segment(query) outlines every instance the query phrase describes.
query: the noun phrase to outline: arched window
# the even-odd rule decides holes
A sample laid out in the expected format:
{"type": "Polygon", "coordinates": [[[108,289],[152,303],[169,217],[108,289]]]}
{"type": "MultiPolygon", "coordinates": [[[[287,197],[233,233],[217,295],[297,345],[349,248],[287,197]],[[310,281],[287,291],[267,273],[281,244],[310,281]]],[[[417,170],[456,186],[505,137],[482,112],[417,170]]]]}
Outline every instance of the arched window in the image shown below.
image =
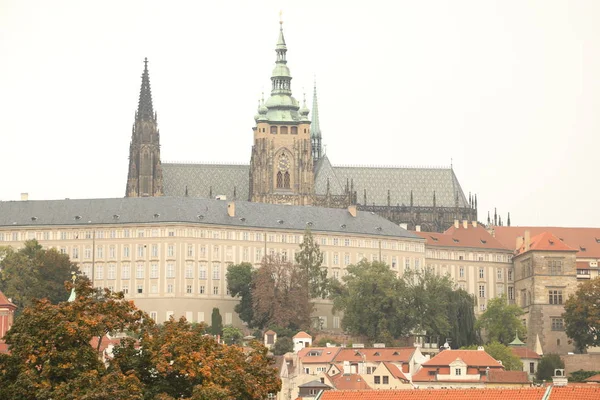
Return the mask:
{"type": "Polygon", "coordinates": [[[290,175],[288,171],[286,171],[284,175],[284,188],[289,189],[290,189],[290,175]]]}
{"type": "Polygon", "coordinates": [[[298,134],[298,128],[296,126],[292,126],[291,129],[291,134],[295,134],[294,135],[298,134]]]}
{"type": "Polygon", "coordinates": [[[277,174],[277,188],[283,188],[283,176],[280,170],[277,174]]]}
{"type": "Polygon", "coordinates": [[[288,134],[288,127],[286,126],[281,126],[280,129],[280,134],[288,134]]]}
{"type": "Polygon", "coordinates": [[[270,129],[270,133],[273,134],[277,134],[277,126],[271,126],[270,129]]]}

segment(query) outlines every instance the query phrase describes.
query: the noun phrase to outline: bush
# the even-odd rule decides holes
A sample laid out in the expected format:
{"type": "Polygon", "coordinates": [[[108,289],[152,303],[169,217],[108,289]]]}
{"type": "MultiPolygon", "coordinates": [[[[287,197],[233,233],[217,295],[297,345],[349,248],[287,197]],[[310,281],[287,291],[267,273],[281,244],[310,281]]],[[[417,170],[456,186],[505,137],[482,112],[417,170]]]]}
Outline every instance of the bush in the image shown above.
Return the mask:
{"type": "Polygon", "coordinates": [[[292,352],[293,350],[293,342],[291,338],[287,337],[280,337],[272,348],[272,351],[274,355],[284,355],[285,353],[292,352]]]}
{"type": "Polygon", "coordinates": [[[558,354],[549,353],[543,356],[538,364],[538,367],[536,375],[536,380],[540,381],[545,380],[551,380],[555,369],[564,369],[564,363],[558,354]]]}

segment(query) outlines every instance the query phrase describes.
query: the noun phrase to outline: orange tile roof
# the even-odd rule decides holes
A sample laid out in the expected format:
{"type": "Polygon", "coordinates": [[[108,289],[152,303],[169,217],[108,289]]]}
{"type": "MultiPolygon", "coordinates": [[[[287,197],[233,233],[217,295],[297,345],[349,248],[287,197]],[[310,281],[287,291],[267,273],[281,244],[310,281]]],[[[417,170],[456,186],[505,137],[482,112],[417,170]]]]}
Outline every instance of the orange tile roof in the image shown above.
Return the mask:
{"type": "Polygon", "coordinates": [[[600,258],[600,228],[581,228],[559,227],[494,227],[494,234],[495,238],[510,249],[516,249],[516,238],[520,236],[524,236],[525,231],[529,231],[531,236],[534,236],[544,232],[550,232],[560,239],[569,246],[578,250],[577,258],[600,258]]]}
{"type": "Polygon", "coordinates": [[[415,347],[404,347],[402,348],[342,348],[335,358],[335,362],[352,361],[360,362],[361,361],[380,362],[386,361],[397,362],[409,362],[415,351],[415,347]]]}
{"type": "Polygon", "coordinates": [[[511,350],[513,354],[522,359],[524,358],[531,359],[541,359],[540,355],[524,346],[511,346],[511,350]]]}
{"type": "Polygon", "coordinates": [[[394,377],[397,379],[405,380],[406,381],[410,381],[402,371],[394,364],[390,362],[383,362],[384,365],[392,375],[394,377]]]}
{"type": "Polygon", "coordinates": [[[466,247],[486,249],[512,250],[497,240],[481,225],[474,227],[470,223],[465,230],[461,222],[458,229],[452,226],[443,233],[427,232],[413,232],[426,239],[427,246],[466,247]]]}
{"type": "Polygon", "coordinates": [[[596,374],[584,380],[586,382],[600,382],[600,374],[596,374]]]}
{"type": "Polygon", "coordinates": [[[303,331],[301,331],[292,337],[295,338],[303,338],[312,339],[312,336],[307,333],[303,331]]]}
{"type": "Polygon", "coordinates": [[[577,261],[576,264],[576,269],[591,269],[588,261],[577,261]]]}
{"type": "Polygon", "coordinates": [[[508,371],[491,369],[488,374],[486,381],[490,383],[518,383],[525,384],[529,383],[528,374],[524,371],[508,371]]]}
{"type": "Polygon", "coordinates": [[[2,293],[4,292],[0,291],[0,306],[3,306],[15,309],[18,308],[2,293]]]}
{"type": "Polygon", "coordinates": [[[423,364],[423,366],[449,366],[454,361],[459,358],[469,366],[478,367],[503,368],[498,361],[483,350],[444,350],[423,364]]]}
{"type": "Polygon", "coordinates": [[[371,387],[367,384],[362,376],[358,374],[341,374],[341,373],[329,377],[329,379],[334,388],[338,390],[360,390],[371,389],[371,387]]]}
{"type": "Polygon", "coordinates": [[[594,386],[567,386],[565,387],[553,387],[548,400],[596,400],[600,399],[600,387],[594,386]]]}
{"type": "Polygon", "coordinates": [[[298,357],[302,362],[303,364],[318,363],[331,363],[341,348],[337,347],[305,347],[298,352],[298,357]],[[309,354],[319,353],[317,355],[309,355],[309,354]]]}
{"type": "MultiPolygon", "coordinates": [[[[542,400],[547,388],[520,388],[518,389],[437,389],[425,390],[421,389],[415,390],[376,390],[354,391],[325,391],[318,400],[428,400],[502,400],[542,400]]],[[[548,400],[554,400],[553,396],[548,400]]]]}
{"type": "Polygon", "coordinates": [[[562,241],[560,239],[550,232],[543,232],[530,238],[529,248],[530,249],[526,250],[525,242],[521,247],[516,250],[517,254],[521,254],[527,251],[576,251],[576,249],[572,248],[562,241]]]}

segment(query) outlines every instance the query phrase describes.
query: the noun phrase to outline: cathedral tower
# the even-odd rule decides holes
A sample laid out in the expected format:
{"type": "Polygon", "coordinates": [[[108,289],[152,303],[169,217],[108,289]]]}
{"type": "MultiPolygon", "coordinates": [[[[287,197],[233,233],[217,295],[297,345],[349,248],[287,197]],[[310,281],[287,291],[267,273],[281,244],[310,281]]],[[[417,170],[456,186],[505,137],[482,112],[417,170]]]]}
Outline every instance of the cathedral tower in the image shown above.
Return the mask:
{"type": "Polygon", "coordinates": [[[159,131],[157,127],[157,116],[153,109],[149,76],[146,57],[140,92],[138,108],[135,117],[130,145],[129,168],[126,192],[126,197],[163,196],[163,183],[162,168],[160,158],[160,150],[159,131]]]}
{"type": "Polygon", "coordinates": [[[322,142],[318,110],[317,94],[316,81],[315,81],[313,94],[312,113],[311,135],[312,155],[315,165],[322,156],[322,142]]]}
{"type": "Polygon", "coordinates": [[[254,137],[250,166],[250,180],[249,201],[302,205],[312,205],[314,193],[314,179],[310,129],[309,110],[306,105],[306,99],[301,109],[297,100],[292,97],[291,86],[291,77],[286,58],[287,49],[283,33],[282,23],[280,20],[280,31],[276,47],[276,64],[271,77],[272,85],[271,95],[267,101],[261,100],[255,120],[254,137]]]}

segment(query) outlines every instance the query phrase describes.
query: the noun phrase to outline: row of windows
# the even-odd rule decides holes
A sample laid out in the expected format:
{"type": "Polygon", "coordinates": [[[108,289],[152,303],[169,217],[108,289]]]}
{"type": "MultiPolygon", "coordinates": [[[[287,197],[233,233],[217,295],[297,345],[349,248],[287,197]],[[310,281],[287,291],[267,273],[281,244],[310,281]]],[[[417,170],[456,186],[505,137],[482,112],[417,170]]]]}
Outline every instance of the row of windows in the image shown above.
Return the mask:
{"type": "Polygon", "coordinates": [[[512,255],[508,254],[473,253],[457,252],[443,250],[429,249],[427,252],[427,257],[430,258],[440,259],[459,260],[473,261],[488,262],[512,262],[512,255]]]}
{"type": "MultiPolygon", "coordinates": [[[[562,289],[548,289],[548,304],[553,305],[563,305],[563,293],[562,289]]],[[[525,289],[521,290],[521,306],[526,307],[532,304],[533,301],[531,292],[525,289]]]]}
{"type": "MultiPolygon", "coordinates": [[[[21,241],[34,239],[41,240],[65,240],[82,239],[89,240],[110,238],[115,239],[135,237],[139,238],[150,237],[190,237],[235,240],[298,244],[304,239],[302,235],[268,233],[242,231],[229,231],[194,229],[176,229],[171,230],[157,229],[142,229],[138,230],[123,229],[119,230],[110,230],[62,231],[58,232],[48,231],[0,232],[0,241],[21,241]]],[[[316,236],[316,240],[319,245],[325,246],[329,245],[334,246],[356,247],[421,252],[425,251],[423,243],[410,243],[373,239],[361,239],[320,236],[316,236]]]]}
{"type": "MultiPolygon", "coordinates": [[[[101,264],[95,264],[94,269],[95,279],[104,279],[113,280],[117,278],[117,271],[121,279],[131,279],[132,275],[132,265],[128,264],[123,264],[119,266],[112,264],[105,265],[101,264]]],[[[160,269],[158,263],[153,263],[148,266],[144,263],[138,263],[135,267],[134,271],[136,279],[145,279],[147,272],[150,279],[157,279],[160,277],[160,269]]],[[[216,280],[221,279],[222,271],[221,263],[213,263],[211,270],[211,279],[216,280]]],[[[174,263],[166,263],[164,275],[167,278],[176,278],[176,269],[174,263]]],[[[208,265],[205,263],[199,263],[197,270],[198,279],[205,280],[207,277],[208,265]]],[[[196,269],[194,263],[187,263],[184,270],[185,278],[190,279],[194,279],[194,273],[196,269]]],[[[81,268],[82,272],[89,277],[91,276],[92,266],[85,263],[81,268]]]]}
{"type": "MultiPolygon", "coordinates": [[[[188,322],[205,322],[205,312],[197,312],[197,317],[198,318],[194,319],[194,313],[191,311],[185,311],[185,317],[188,322]]],[[[224,324],[227,325],[231,325],[233,321],[233,313],[225,313],[224,324]]],[[[158,311],[150,311],[149,314],[154,321],[158,321],[158,311]]],[[[175,317],[173,311],[167,311],[165,316],[165,320],[169,320],[171,317],[175,317]]]]}
{"type": "MultiPolygon", "coordinates": [[[[194,292],[193,285],[187,284],[185,288],[185,294],[194,294],[196,293],[202,295],[206,294],[219,295],[221,294],[221,290],[220,286],[212,286],[212,291],[208,293],[206,285],[199,285],[197,288],[197,292],[194,292]]],[[[128,296],[130,293],[130,287],[128,284],[124,284],[119,288],[115,289],[115,286],[111,285],[105,286],[112,291],[119,290],[128,296]]],[[[165,293],[170,294],[175,293],[175,285],[170,283],[165,285],[165,293]]],[[[137,294],[144,294],[144,284],[138,284],[135,286],[134,293],[137,294]]],[[[149,289],[151,294],[159,294],[159,286],[156,284],[152,284],[149,289]]],[[[229,291],[230,290],[226,289],[226,295],[230,295],[229,291]]],[[[97,286],[98,288],[102,289],[102,286],[97,286]]]]}

